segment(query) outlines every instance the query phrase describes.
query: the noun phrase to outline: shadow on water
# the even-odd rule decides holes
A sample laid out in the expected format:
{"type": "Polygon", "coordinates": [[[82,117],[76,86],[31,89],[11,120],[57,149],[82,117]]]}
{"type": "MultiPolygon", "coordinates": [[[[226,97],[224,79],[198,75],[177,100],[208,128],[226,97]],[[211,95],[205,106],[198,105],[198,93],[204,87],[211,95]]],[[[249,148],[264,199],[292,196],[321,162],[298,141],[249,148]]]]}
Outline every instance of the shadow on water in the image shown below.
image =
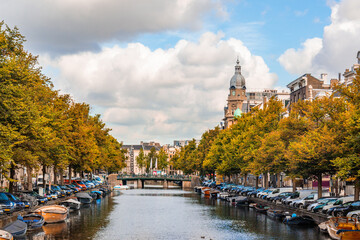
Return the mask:
{"type": "MultiPolygon", "coordinates": [[[[57,240],[92,239],[96,232],[105,227],[109,222],[108,216],[113,209],[115,204],[112,197],[105,197],[97,200],[91,204],[85,205],[78,211],[73,211],[69,213],[69,218],[64,222],[52,224],[47,224],[43,226],[41,230],[39,230],[32,232],[28,232],[25,239],[32,240],[57,240]]],[[[113,193],[115,196],[119,194],[113,193]]]]}

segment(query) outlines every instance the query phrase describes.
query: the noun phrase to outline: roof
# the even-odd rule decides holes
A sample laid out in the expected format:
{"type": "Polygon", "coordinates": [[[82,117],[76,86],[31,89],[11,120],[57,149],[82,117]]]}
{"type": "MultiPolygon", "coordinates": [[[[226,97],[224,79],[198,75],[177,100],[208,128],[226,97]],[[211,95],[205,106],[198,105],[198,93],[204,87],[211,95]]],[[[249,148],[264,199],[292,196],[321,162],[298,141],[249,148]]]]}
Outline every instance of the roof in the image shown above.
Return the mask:
{"type": "Polygon", "coordinates": [[[233,76],[230,81],[230,88],[245,88],[245,78],[242,76],[241,71],[241,66],[239,64],[239,60],[237,60],[235,68],[235,72],[233,76]]]}

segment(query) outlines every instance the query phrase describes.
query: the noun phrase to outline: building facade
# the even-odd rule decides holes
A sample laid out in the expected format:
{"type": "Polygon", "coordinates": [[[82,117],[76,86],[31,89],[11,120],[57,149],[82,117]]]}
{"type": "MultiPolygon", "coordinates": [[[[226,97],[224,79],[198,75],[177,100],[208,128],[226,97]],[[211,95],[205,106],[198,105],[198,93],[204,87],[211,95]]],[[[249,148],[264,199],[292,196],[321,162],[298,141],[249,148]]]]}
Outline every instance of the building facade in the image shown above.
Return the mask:
{"type": "MultiPolygon", "coordinates": [[[[156,153],[157,153],[161,150],[160,144],[152,142],[148,143],[140,142],[140,144],[136,145],[123,145],[122,148],[127,150],[125,164],[126,162],[126,166],[122,171],[122,173],[127,174],[136,174],[134,175],[140,174],[144,174],[146,171],[146,167],[142,167],[142,168],[138,166],[136,159],[139,154],[141,149],[142,149],[145,155],[149,154],[152,148],[155,148],[156,153]]],[[[157,159],[153,159],[154,162],[157,159]]]]}
{"type": "Polygon", "coordinates": [[[286,86],[290,89],[290,105],[297,102],[301,100],[312,100],[318,97],[330,95],[333,91],[332,88],[333,84],[337,83],[339,79],[332,79],[328,82],[326,73],[321,74],[320,79],[317,78],[308,73],[306,73],[293,81],[286,86]]]}

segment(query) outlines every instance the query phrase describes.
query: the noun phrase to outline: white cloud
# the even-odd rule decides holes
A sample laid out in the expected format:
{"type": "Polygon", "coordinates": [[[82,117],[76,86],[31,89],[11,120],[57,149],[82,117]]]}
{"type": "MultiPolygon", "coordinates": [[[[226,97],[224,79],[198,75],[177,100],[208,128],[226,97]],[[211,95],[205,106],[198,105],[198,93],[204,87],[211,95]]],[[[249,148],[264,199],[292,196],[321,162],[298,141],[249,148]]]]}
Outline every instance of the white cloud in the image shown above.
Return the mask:
{"type": "Polygon", "coordinates": [[[277,80],[277,75],[269,72],[269,68],[261,57],[253,55],[241,41],[233,38],[224,41],[223,34],[204,33],[197,42],[181,40],[172,48],[151,50],[147,47],[139,43],[132,43],[123,48],[118,46],[102,49],[99,53],[86,52],[64,56],[54,59],[47,57],[40,58],[40,63],[46,67],[57,68],[60,74],[54,80],[55,86],[73,95],[77,101],[84,101],[99,109],[104,109],[103,117],[113,130],[113,134],[120,140],[133,143],[152,139],[169,142],[173,139],[200,137],[204,130],[214,127],[221,121],[230,81],[234,71],[235,60],[238,54],[242,66],[242,70],[248,88],[271,88],[277,80]]]}
{"type": "Polygon", "coordinates": [[[351,67],[355,62],[356,53],[360,50],[359,40],[360,38],[360,15],[357,13],[360,8],[360,1],[356,0],[343,0],[338,3],[333,3],[331,7],[331,24],[325,27],[322,39],[315,38],[306,40],[302,45],[302,49],[288,49],[278,59],[282,66],[291,73],[300,75],[309,72],[318,75],[323,72],[329,73],[331,77],[337,77],[337,72],[344,72],[345,69],[351,67]]]}
{"type": "Polygon", "coordinates": [[[312,64],[315,57],[318,55],[322,48],[322,39],[318,38],[314,38],[312,39],[308,39],[302,44],[302,48],[298,49],[291,48],[286,50],[278,59],[281,65],[290,73],[295,74],[299,74],[307,72],[311,72],[312,68],[312,64]]]}
{"type": "Polygon", "coordinates": [[[30,41],[33,48],[40,51],[63,52],[74,52],[81,50],[98,49],[99,42],[103,42],[115,40],[127,40],[135,36],[140,33],[150,33],[170,30],[187,29],[193,30],[201,27],[203,18],[208,12],[216,11],[216,15],[226,17],[226,11],[220,2],[216,0],[175,0],[171,1],[165,0],[120,0],[50,0],[34,0],[30,1],[26,0],[15,0],[11,1],[0,1],[0,12],[1,18],[10,26],[17,25],[21,31],[30,41]]]}

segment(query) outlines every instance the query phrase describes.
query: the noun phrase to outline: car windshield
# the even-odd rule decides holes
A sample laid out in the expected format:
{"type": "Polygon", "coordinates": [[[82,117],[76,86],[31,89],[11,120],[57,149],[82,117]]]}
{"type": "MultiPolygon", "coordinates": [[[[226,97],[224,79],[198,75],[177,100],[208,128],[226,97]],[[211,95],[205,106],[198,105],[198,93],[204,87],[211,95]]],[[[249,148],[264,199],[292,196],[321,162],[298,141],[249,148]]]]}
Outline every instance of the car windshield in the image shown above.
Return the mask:
{"type": "Polygon", "coordinates": [[[16,198],[11,194],[7,194],[8,198],[13,201],[16,201],[16,198]]]}
{"type": "Polygon", "coordinates": [[[0,193],[0,200],[4,201],[8,201],[9,199],[6,195],[5,193],[0,193]]]}

